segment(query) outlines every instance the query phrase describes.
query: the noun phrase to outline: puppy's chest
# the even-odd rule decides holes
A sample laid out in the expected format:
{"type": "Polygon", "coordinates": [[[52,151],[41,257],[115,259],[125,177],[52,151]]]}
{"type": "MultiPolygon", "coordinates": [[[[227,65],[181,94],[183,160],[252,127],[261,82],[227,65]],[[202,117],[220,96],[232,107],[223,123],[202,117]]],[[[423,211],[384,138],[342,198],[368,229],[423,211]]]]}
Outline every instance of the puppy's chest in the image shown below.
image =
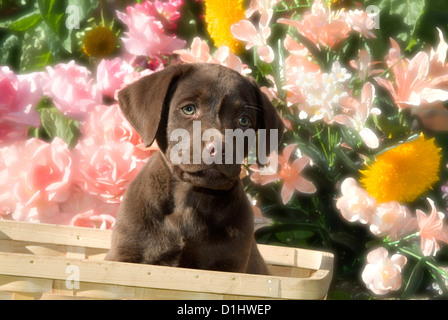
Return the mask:
{"type": "Polygon", "coordinates": [[[233,238],[238,235],[237,221],[232,218],[233,212],[225,207],[218,207],[205,203],[200,203],[194,204],[190,203],[175,207],[172,215],[170,215],[169,220],[170,228],[175,229],[181,236],[185,244],[192,243],[196,245],[203,244],[210,241],[218,241],[227,238],[233,238]],[[227,216],[227,211],[230,211],[227,216]]]}

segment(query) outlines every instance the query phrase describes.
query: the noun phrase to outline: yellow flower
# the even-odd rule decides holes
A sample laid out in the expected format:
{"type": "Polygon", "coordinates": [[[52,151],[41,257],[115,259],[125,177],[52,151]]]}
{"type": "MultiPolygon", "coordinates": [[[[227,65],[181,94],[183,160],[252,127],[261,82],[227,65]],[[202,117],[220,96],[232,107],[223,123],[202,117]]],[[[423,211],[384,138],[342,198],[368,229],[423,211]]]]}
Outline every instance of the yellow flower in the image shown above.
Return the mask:
{"type": "Polygon", "coordinates": [[[245,18],[245,11],[243,7],[243,0],[205,0],[205,20],[207,24],[207,29],[210,36],[213,40],[216,47],[224,46],[228,46],[233,53],[237,53],[241,50],[242,46],[238,40],[234,38],[231,32],[231,26],[236,23],[245,18]]]}
{"type": "Polygon", "coordinates": [[[385,152],[377,157],[374,164],[361,172],[363,176],[360,181],[370,195],[376,198],[377,202],[382,203],[391,201],[404,202],[412,202],[429,190],[439,179],[439,174],[441,158],[440,149],[434,144],[434,138],[426,140],[423,135],[413,141],[401,145],[385,152]]]}
{"type": "Polygon", "coordinates": [[[90,57],[101,58],[111,55],[114,51],[116,47],[116,38],[114,34],[110,29],[106,27],[101,26],[95,28],[86,34],[84,41],[83,51],[90,57]]]}

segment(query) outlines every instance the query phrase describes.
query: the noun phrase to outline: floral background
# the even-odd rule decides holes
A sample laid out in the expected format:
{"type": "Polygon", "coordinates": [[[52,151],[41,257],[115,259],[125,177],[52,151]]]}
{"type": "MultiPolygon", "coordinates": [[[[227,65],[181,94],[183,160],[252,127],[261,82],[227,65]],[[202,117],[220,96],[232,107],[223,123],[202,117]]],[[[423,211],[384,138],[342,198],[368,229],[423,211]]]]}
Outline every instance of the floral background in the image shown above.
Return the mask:
{"type": "Polygon", "coordinates": [[[0,0],[0,219],[111,229],[124,191],[158,146],[145,148],[139,136],[126,120],[117,105],[117,91],[142,77],[161,70],[170,64],[202,62],[225,65],[257,81],[281,113],[287,128],[279,153],[279,171],[262,176],[257,165],[246,167],[244,181],[257,217],[257,242],[330,251],[335,254],[335,272],[329,299],[448,298],[448,233],[446,217],[448,204],[448,62],[448,3],[444,0],[330,0],[165,0],[128,1],[100,0],[0,0]]]}

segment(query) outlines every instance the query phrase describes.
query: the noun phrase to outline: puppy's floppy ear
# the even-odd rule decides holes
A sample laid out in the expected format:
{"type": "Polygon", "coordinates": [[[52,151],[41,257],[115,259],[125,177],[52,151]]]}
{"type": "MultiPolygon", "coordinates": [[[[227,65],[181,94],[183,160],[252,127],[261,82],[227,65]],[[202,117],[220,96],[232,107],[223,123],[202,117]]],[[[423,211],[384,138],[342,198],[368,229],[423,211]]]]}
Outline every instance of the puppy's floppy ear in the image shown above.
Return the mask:
{"type": "MultiPolygon", "coordinates": [[[[169,97],[172,93],[176,80],[183,76],[190,70],[191,66],[187,64],[178,64],[142,78],[123,89],[118,93],[119,104],[126,118],[141,136],[143,141],[146,146],[150,146],[158,135],[158,131],[166,130],[162,126],[166,126],[166,119],[164,119],[164,109],[168,107],[169,101],[169,97]]],[[[165,143],[165,141],[158,141],[159,145],[165,143]]]]}
{"type": "Polygon", "coordinates": [[[278,136],[277,146],[280,146],[280,143],[283,137],[285,127],[283,122],[275,106],[271,103],[269,99],[260,89],[257,84],[253,80],[253,85],[255,86],[258,97],[258,106],[261,111],[258,117],[258,129],[266,129],[266,155],[267,157],[275,146],[271,146],[271,129],[277,130],[278,136]]]}

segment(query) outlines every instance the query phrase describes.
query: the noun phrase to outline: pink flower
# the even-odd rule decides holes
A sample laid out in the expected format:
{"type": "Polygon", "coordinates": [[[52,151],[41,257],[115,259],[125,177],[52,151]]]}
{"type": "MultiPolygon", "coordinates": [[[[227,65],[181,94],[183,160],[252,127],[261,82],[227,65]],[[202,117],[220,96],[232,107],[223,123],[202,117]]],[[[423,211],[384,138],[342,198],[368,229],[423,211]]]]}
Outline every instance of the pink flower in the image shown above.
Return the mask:
{"type": "Polygon", "coordinates": [[[411,214],[408,208],[405,207],[396,202],[380,203],[369,219],[370,227],[370,231],[377,236],[384,236],[388,235],[391,239],[396,240],[405,235],[415,230],[417,226],[415,218],[411,214]]]}
{"type": "Polygon", "coordinates": [[[134,69],[129,63],[118,57],[111,60],[104,59],[98,64],[96,77],[98,89],[101,90],[103,95],[114,98],[116,90],[120,90],[124,82],[126,76],[130,74],[134,73],[134,69]]]}
{"type": "MultiPolygon", "coordinates": [[[[317,191],[313,183],[303,177],[301,173],[309,163],[311,159],[306,156],[297,159],[292,163],[288,162],[293,151],[297,146],[296,144],[291,144],[284,148],[282,155],[278,157],[278,162],[280,169],[275,172],[269,173],[265,172],[261,172],[257,165],[252,165],[251,170],[255,172],[251,176],[251,180],[256,183],[260,183],[262,186],[281,179],[283,182],[281,193],[282,202],[286,204],[290,201],[295,190],[305,194],[311,194],[317,191]]],[[[278,156],[273,154],[270,158],[278,156]]]]}
{"type": "Polygon", "coordinates": [[[367,50],[363,49],[361,50],[360,50],[358,55],[358,59],[350,61],[350,66],[358,71],[358,78],[362,81],[366,81],[367,77],[369,77],[375,74],[381,73],[385,70],[373,69],[372,68],[373,66],[380,63],[379,61],[373,62],[371,61],[371,57],[367,50]]]}
{"type": "Polygon", "coordinates": [[[99,105],[94,108],[85,122],[80,127],[82,135],[87,138],[97,145],[101,145],[110,142],[130,142],[136,147],[135,154],[139,159],[146,159],[159,149],[156,142],[149,147],[145,146],[140,136],[124,116],[118,104],[115,104],[110,106],[99,105]]]}
{"type": "Polygon", "coordinates": [[[351,30],[350,25],[345,20],[343,15],[339,12],[333,12],[325,5],[325,1],[321,0],[315,0],[310,11],[305,13],[300,21],[285,19],[279,19],[277,22],[291,25],[297,28],[298,32],[310,40],[319,48],[323,48],[327,47],[333,48],[343,40],[347,38],[351,30]]]}
{"type": "Polygon", "coordinates": [[[44,88],[45,94],[49,95],[58,109],[66,116],[82,120],[94,107],[102,102],[102,98],[97,86],[93,84],[93,79],[90,72],[87,68],[77,65],[74,59],[68,63],[62,63],[57,65],[53,68],[47,67],[48,74],[44,78],[44,88]]]}
{"type": "Polygon", "coordinates": [[[263,62],[271,63],[274,59],[274,53],[272,48],[267,44],[267,40],[271,34],[271,30],[268,25],[265,25],[260,22],[256,28],[253,23],[248,20],[241,20],[241,21],[231,26],[231,31],[234,37],[247,43],[246,50],[248,50],[255,46],[259,57],[263,62]]]}
{"type": "Polygon", "coordinates": [[[400,289],[402,282],[402,278],[401,273],[403,268],[407,261],[406,257],[399,254],[393,254],[390,259],[386,249],[380,247],[369,252],[367,256],[367,264],[362,273],[362,278],[368,289],[378,295],[382,295],[400,289]]]}
{"type": "Polygon", "coordinates": [[[285,87],[290,95],[288,99],[289,105],[297,104],[300,111],[299,116],[300,119],[307,119],[311,122],[323,120],[327,123],[333,123],[339,104],[340,98],[347,96],[347,88],[346,84],[351,77],[345,68],[341,67],[340,63],[337,61],[333,63],[330,73],[321,73],[311,69],[311,72],[299,72],[306,67],[309,68],[313,67],[307,63],[305,64],[300,60],[292,60],[293,64],[296,64],[297,68],[290,70],[292,74],[294,69],[298,72],[289,76],[287,87],[285,87]]]}
{"type": "Polygon", "coordinates": [[[334,121],[352,128],[359,133],[363,141],[368,147],[374,149],[379,147],[379,140],[374,132],[366,126],[366,122],[370,114],[378,115],[382,112],[378,108],[374,108],[373,104],[375,97],[375,88],[371,83],[367,82],[364,86],[361,93],[361,102],[348,96],[339,98],[339,102],[346,113],[334,116],[334,121]]]}
{"type": "Polygon", "coordinates": [[[374,212],[376,208],[376,201],[374,197],[369,196],[367,192],[363,189],[359,187],[356,181],[352,178],[347,178],[342,182],[341,186],[341,190],[342,196],[336,201],[336,206],[340,211],[343,217],[350,222],[359,221],[364,224],[371,220],[371,216],[374,212]]]}
{"type": "Polygon", "coordinates": [[[290,36],[286,35],[284,42],[284,47],[291,55],[285,59],[286,84],[285,88],[288,92],[287,99],[288,105],[301,104],[306,98],[306,90],[304,90],[304,85],[308,79],[315,77],[320,77],[321,72],[318,64],[310,61],[310,56],[307,48],[296,41],[290,36]]]}
{"type": "Polygon", "coordinates": [[[267,40],[271,34],[271,30],[269,26],[273,13],[273,8],[280,0],[252,0],[249,8],[246,12],[246,17],[249,18],[256,12],[260,12],[260,18],[256,27],[250,20],[243,20],[231,26],[231,33],[238,39],[247,42],[246,51],[253,47],[256,47],[257,53],[261,60],[270,64],[274,59],[274,53],[272,48],[267,44],[267,40]]]}
{"type": "Polygon", "coordinates": [[[230,52],[230,49],[226,46],[222,46],[215,51],[214,55],[210,55],[210,49],[207,43],[199,38],[200,37],[195,37],[192,42],[190,49],[176,50],[172,53],[178,54],[181,61],[188,63],[213,63],[222,65],[230,68],[242,74],[247,74],[251,72],[251,70],[247,68],[247,65],[243,65],[239,57],[230,52]]]}
{"type": "Polygon", "coordinates": [[[66,143],[59,138],[55,138],[51,144],[38,139],[33,138],[26,141],[21,141],[1,149],[3,165],[0,165],[0,176],[5,179],[0,182],[0,207],[3,213],[16,220],[49,222],[54,219],[59,212],[59,204],[67,200],[73,181],[73,163],[71,154],[66,143]]]}
{"type": "Polygon", "coordinates": [[[95,107],[89,115],[86,122],[80,127],[82,135],[85,137],[93,138],[98,146],[99,145],[103,144],[107,141],[124,142],[128,141],[135,145],[143,143],[140,136],[124,116],[118,104],[108,106],[100,105],[95,107]]]}
{"type": "Polygon", "coordinates": [[[67,199],[72,181],[72,162],[71,153],[66,142],[56,136],[51,144],[45,143],[38,147],[31,156],[30,162],[28,164],[28,186],[29,190],[34,192],[32,198],[43,198],[47,201],[63,202],[67,199]]]}
{"type": "Polygon", "coordinates": [[[246,18],[250,18],[255,12],[259,12],[261,16],[261,20],[264,21],[263,24],[266,25],[270,22],[274,12],[274,9],[273,9],[276,4],[280,2],[280,0],[252,0],[250,3],[249,7],[246,11],[246,18]]]}
{"type": "Polygon", "coordinates": [[[132,7],[127,7],[127,13],[124,13],[117,11],[117,17],[127,26],[129,31],[124,33],[125,37],[122,40],[127,51],[134,55],[147,56],[153,58],[158,58],[162,55],[169,55],[175,50],[180,49],[186,45],[185,41],[172,36],[166,35],[162,23],[153,16],[132,7]]]}
{"type": "MultiPolygon", "coordinates": [[[[400,46],[391,38],[392,46],[386,59],[386,63],[391,70],[395,79],[394,83],[381,77],[376,77],[375,80],[382,86],[389,91],[398,107],[402,110],[412,106],[419,106],[432,103],[438,101],[444,101],[448,100],[448,89],[440,87],[442,83],[448,83],[448,75],[430,74],[430,57],[426,52],[420,51],[411,59],[402,58],[400,46]]],[[[432,66],[441,65],[437,62],[442,53],[434,54],[432,56],[432,66]]],[[[439,47],[445,43],[442,36],[439,47]]]]}
{"type": "Polygon", "coordinates": [[[36,78],[39,74],[16,75],[6,66],[0,68],[0,144],[13,142],[17,140],[26,138],[28,126],[40,127],[40,122],[39,115],[35,109],[35,107],[42,96],[42,91],[36,78]]]}
{"type": "MultiPolygon", "coordinates": [[[[292,37],[288,34],[285,37],[284,41],[284,45],[285,49],[289,51],[292,55],[304,58],[304,61],[309,61],[308,59],[309,53],[308,49],[303,45],[298,42],[292,37]]],[[[316,71],[319,70],[319,66],[317,64],[313,63],[313,67],[310,69],[316,69],[316,71]]]]}
{"type": "Polygon", "coordinates": [[[360,33],[366,38],[376,38],[375,34],[371,30],[375,28],[375,22],[366,12],[356,9],[358,10],[349,10],[345,17],[345,21],[350,25],[352,29],[360,33]]]}
{"type": "Polygon", "coordinates": [[[169,28],[172,29],[176,28],[175,20],[177,20],[180,16],[179,8],[183,4],[183,0],[175,0],[161,1],[157,0],[153,1],[146,0],[143,4],[136,4],[135,9],[150,15],[160,18],[164,24],[165,28],[169,28]]]}
{"type": "MultiPolygon", "coordinates": [[[[430,61],[429,69],[429,73],[432,77],[436,77],[445,76],[448,74],[448,64],[446,61],[448,46],[447,42],[444,39],[442,31],[438,27],[437,29],[439,37],[439,43],[436,49],[431,48],[429,59],[430,61]]],[[[445,87],[446,85],[446,77],[444,77],[445,87]]]]}
{"type": "Polygon", "coordinates": [[[79,166],[76,179],[78,184],[89,193],[100,198],[107,203],[120,203],[126,189],[144,165],[147,158],[142,159],[139,150],[131,143],[127,141],[120,142],[116,141],[107,141],[101,144],[97,144],[93,138],[89,137],[81,141],[75,148],[79,166]]]}
{"type": "Polygon", "coordinates": [[[432,208],[431,212],[428,217],[425,213],[418,209],[416,211],[419,229],[420,229],[421,247],[422,251],[425,256],[429,256],[431,255],[435,256],[439,249],[438,240],[448,244],[448,230],[444,226],[444,213],[438,212],[433,200],[426,198],[432,208]]]}

